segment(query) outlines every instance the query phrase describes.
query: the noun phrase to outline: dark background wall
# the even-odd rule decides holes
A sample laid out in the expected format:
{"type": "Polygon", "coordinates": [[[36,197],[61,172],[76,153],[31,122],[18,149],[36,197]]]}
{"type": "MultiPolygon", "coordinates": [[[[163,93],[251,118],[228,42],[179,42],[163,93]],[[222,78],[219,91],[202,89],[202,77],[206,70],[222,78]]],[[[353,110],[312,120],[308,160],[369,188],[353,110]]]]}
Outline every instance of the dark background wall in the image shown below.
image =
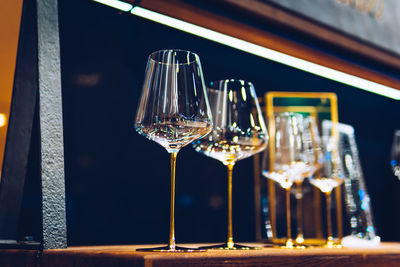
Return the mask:
{"type": "MultiPolygon", "coordinates": [[[[68,245],[139,243],[162,243],[167,241],[169,226],[169,155],[162,147],[138,135],[132,128],[148,55],[153,51],[170,48],[186,49],[197,53],[200,57],[206,82],[228,78],[238,78],[252,81],[259,96],[270,90],[293,91],[324,91],[337,93],[339,101],[339,120],[354,126],[367,185],[372,201],[377,229],[384,240],[400,240],[400,233],[397,226],[400,222],[400,182],[392,175],[389,163],[389,157],[393,131],[400,126],[399,102],[319,77],[202,39],[128,14],[122,14],[111,8],[89,1],[59,1],[60,9],[61,52],[64,118],[68,245]]],[[[226,240],[226,170],[222,164],[197,153],[189,145],[179,153],[177,162],[176,207],[176,233],[178,242],[217,242],[226,240]]],[[[253,178],[253,159],[246,159],[236,164],[233,181],[234,231],[236,241],[254,241],[253,178]]]]}

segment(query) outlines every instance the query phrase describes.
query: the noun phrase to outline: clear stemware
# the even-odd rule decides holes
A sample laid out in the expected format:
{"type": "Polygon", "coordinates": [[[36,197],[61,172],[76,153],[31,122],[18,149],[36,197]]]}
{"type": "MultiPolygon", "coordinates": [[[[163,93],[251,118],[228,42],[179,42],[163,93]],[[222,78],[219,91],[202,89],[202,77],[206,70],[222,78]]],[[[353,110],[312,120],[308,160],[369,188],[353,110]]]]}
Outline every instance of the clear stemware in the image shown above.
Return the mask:
{"type": "Polygon", "coordinates": [[[331,194],[333,189],[341,185],[344,181],[344,176],[342,163],[339,154],[338,145],[338,141],[335,137],[331,136],[324,136],[323,138],[322,151],[323,155],[322,159],[321,168],[314,175],[309,177],[310,183],[319,189],[325,195],[326,201],[327,232],[327,240],[324,246],[328,248],[341,247],[340,244],[336,244],[333,237],[332,229],[331,206],[331,194]]]}
{"type": "Polygon", "coordinates": [[[207,136],[194,142],[193,146],[195,150],[207,156],[218,160],[227,166],[228,174],[228,228],[227,241],[225,244],[209,247],[207,249],[224,249],[228,250],[243,249],[254,249],[250,247],[235,244],[233,240],[232,215],[232,174],[234,166],[237,161],[247,158],[265,149],[267,144],[268,134],[255,91],[254,87],[251,82],[230,79],[213,82],[208,90],[208,95],[214,123],[212,132],[207,136]]]}
{"type": "MultiPolygon", "coordinates": [[[[321,141],[318,126],[316,120],[313,116],[305,116],[303,122],[304,127],[303,136],[303,142],[304,150],[308,152],[307,157],[310,164],[314,166],[314,171],[317,171],[321,166],[320,162],[322,157],[321,150],[321,141]]],[[[296,189],[296,194],[295,192],[296,199],[297,235],[295,241],[296,245],[305,246],[304,242],[303,227],[303,192],[302,188],[304,179],[300,179],[295,181],[296,189]]],[[[310,173],[311,176],[314,173],[310,173]]]]}
{"type": "Polygon", "coordinates": [[[193,249],[180,247],[176,246],[175,237],[174,217],[175,203],[175,174],[176,158],[180,149],[197,139],[206,135],[212,130],[212,116],[209,107],[204,80],[199,57],[194,53],[182,50],[162,50],[152,53],[149,57],[145,74],[141,97],[137,111],[135,125],[136,131],[140,134],[164,147],[171,156],[171,199],[170,222],[170,233],[168,245],[166,247],[147,249],[151,251],[173,252],[196,251],[193,249]]]}
{"type": "MultiPolygon", "coordinates": [[[[290,203],[290,191],[293,183],[301,184],[305,178],[313,174],[316,169],[314,163],[313,147],[309,145],[306,140],[308,128],[304,128],[304,118],[300,113],[285,112],[279,113],[274,117],[273,130],[274,134],[271,138],[270,143],[270,148],[273,151],[265,158],[262,173],[267,178],[276,181],[286,192],[286,203],[287,239],[284,248],[292,248],[296,247],[292,239],[290,203]]],[[[304,247],[302,245],[298,247],[304,247]]]]}

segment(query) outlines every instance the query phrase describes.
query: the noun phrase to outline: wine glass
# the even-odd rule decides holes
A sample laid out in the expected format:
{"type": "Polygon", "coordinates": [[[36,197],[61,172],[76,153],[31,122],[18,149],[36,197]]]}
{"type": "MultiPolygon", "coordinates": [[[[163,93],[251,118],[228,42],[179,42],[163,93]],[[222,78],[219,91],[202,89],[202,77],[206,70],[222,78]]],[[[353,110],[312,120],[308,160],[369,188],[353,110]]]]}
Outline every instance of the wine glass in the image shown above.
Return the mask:
{"type": "Polygon", "coordinates": [[[393,172],[395,176],[400,179],[400,130],[396,130],[394,133],[393,141],[392,145],[391,154],[391,165],[393,172]]]}
{"type": "Polygon", "coordinates": [[[182,50],[162,50],[152,53],[149,57],[145,74],[145,79],[142,89],[142,93],[137,111],[135,125],[136,131],[140,134],[157,143],[164,147],[171,156],[171,199],[170,222],[170,234],[168,246],[159,248],[147,249],[151,251],[173,252],[194,251],[194,249],[184,248],[176,246],[175,239],[174,217],[175,199],[175,167],[177,154],[181,148],[187,145],[193,141],[206,135],[212,130],[212,117],[209,106],[199,57],[194,53],[182,50]]]}
{"type": "Polygon", "coordinates": [[[293,183],[301,183],[304,179],[312,174],[315,170],[313,155],[313,147],[308,145],[306,141],[306,129],[304,126],[303,116],[299,113],[285,112],[276,114],[273,123],[271,124],[274,129],[270,129],[272,133],[270,143],[270,152],[264,163],[262,174],[267,178],[276,181],[280,186],[286,190],[286,210],[287,232],[287,239],[284,248],[292,248],[296,247],[292,239],[291,230],[290,195],[290,191],[293,183]]]}
{"type": "Polygon", "coordinates": [[[342,164],[339,154],[338,145],[338,140],[333,136],[324,136],[323,141],[322,147],[322,151],[323,155],[321,165],[321,169],[316,172],[314,176],[310,176],[309,179],[311,184],[320,189],[321,192],[325,194],[326,200],[327,224],[327,240],[324,246],[328,248],[340,247],[341,246],[335,243],[333,237],[332,230],[331,207],[331,194],[333,189],[341,185],[344,181],[344,176],[342,164]]]}
{"type": "MultiPolygon", "coordinates": [[[[311,175],[321,167],[319,162],[322,157],[321,152],[321,143],[319,131],[315,118],[312,116],[305,116],[303,120],[303,142],[304,150],[307,154],[307,159],[310,165],[315,167],[310,174],[311,175]]],[[[296,206],[297,228],[297,235],[295,241],[296,245],[304,246],[303,223],[303,216],[302,212],[303,208],[303,196],[302,187],[304,179],[298,179],[294,181],[296,186],[296,190],[295,194],[296,200],[296,206]]]]}
{"type": "Polygon", "coordinates": [[[235,163],[240,160],[247,158],[265,149],[267,144],[268,135],[253,84],[248,81],[229,79],[212,82],[208,91],[208,95],[213,118],[214,125],[211,133],[207,136],[194,142],[193,146],[195,150],[207,156],[218,160],[227,166],[228,174],[228,226],[227,243],[206,248],[210,249],[224,249],[228,250],[243,249],[252,249],[251,247],[243,246],[234,243],[233,239],[232,222],[232,174],[235,163]]]}

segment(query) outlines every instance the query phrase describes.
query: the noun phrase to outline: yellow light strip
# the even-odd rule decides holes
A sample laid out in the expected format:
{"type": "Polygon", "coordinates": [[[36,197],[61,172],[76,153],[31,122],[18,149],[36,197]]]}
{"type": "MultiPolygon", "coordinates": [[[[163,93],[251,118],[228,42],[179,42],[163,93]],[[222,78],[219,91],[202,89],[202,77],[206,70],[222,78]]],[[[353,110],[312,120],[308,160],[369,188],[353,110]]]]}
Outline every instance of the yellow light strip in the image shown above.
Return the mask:
{"type": "Polygon", "coordinates": [[[370,92],[397,100],[400,100],[400,90],[390,87],[349,74],[302,59],[292,56],[267,48],[221,33],[190,23],[186,22],[146,9],[139,7],[134,7],[131,11],[132,14],[191,34],[243,51],[273,61],[301,70],[329,79],[361,89],[370,92]]]}

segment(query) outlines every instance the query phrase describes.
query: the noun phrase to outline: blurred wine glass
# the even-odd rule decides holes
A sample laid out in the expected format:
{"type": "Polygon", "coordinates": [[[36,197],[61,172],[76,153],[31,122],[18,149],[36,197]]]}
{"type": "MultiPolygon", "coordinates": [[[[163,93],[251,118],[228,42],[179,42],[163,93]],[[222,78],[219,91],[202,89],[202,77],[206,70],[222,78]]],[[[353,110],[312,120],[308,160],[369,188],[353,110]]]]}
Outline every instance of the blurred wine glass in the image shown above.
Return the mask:
{"type": "MultiPolygon", "coordinates": [[[[303,142],[304,150],[307,154],[307,159],[310,165],[315,167],[310,174],[311,176],[317,170],[321,167],[320,161],[322,157],[321,152],[321,141],[318,126],[315,117],[311,116],[305,116],[303,120],[304,129],[303,132],[303,142]]],[[[294,181],[296,186],[296,190],[295,194],[296,198],[297,235],[295,241],[296,245],[304,246],[303,223],[303,193],[302,188],[304,179],[299,179],[294,181]]]]}
{"type": "Polygon", "coordinates": [[[321,167],[314,175],[309,177],[310,183],[319,189],[325,195],[326,199],[327,235],[327,240],[325,246],[326,248],[340,247],[340,245],[335,243],[333,237],[332,229],[331,206],[331,194],[333,189],[341,185],[344,181],[344,176],[342,164],[339,154],[338,145],[338,140],[334,136],[328,135],[323,137],[322,151],[323,155],[322,160],[321,167]]]}
{"type": "Polygon", "coordinates": [[[301,184],[305,178],[313,174],[316,168],[314,162],[313,147],[307,138],[311,138],[311,133],[307,133],[311,128],[305,127],[304,118],[300,113],[285,112],[276,114],[274,118],[274,129],[270,132],[274,133],[270,141],[271,151],[264,161],[262,173],[266,178],[276,181],[286,192],[286,210],[287,232],[287,238],[285,248],[294,248],[295,245],[292,239],[291,228],[290,197],[290,191],[293,183],[301,184]]]}
{"type": "Polygon", "coordinates": [[[225,249],[229,250],[240,249],[252,249],[251,247],[235,244],[233,240],[232,219],[232,174],[234,166],[237,161],[247,158],[265,149],[266,148],[268,135],[267,130],[259,105],[253,84],[247,81],[230,79],[212,82],[208,90],[208,95],[213,118],[213,128],[211,133],[207,136],[194,142],[193,146],[196,151],[221,162],[228,168],[228,228],[227,241],[225,244],[209,247],[207,249],[225,249]]]}
{"type": "Polygon", "coordinates": [[[194,249],[178,247],[175,242],[174,212],[175,204],[175,172],[176,158],[180,149],[193,141],[206,135],[212,130],[212,116],[209,107],[204,80],[199,57],[194,53],[182,50],[163,50],[152,53],[149,57],[145,74],[145,78],[136,117],[135,125],[136,131],[140,134],[164,147],[171,156],[171,200],[170,223],[170,234],[168,246],[159,248],[147,249],[151,251],[173,252],[194,251],[194,249]]]}
{"type": "Polygon", "coordinates": [[[391,154],[391,164],[392,170],[395,176],[400,179],[400,130],[396,130],[394,133],[393,141],[392,145],[391,154]]]}

